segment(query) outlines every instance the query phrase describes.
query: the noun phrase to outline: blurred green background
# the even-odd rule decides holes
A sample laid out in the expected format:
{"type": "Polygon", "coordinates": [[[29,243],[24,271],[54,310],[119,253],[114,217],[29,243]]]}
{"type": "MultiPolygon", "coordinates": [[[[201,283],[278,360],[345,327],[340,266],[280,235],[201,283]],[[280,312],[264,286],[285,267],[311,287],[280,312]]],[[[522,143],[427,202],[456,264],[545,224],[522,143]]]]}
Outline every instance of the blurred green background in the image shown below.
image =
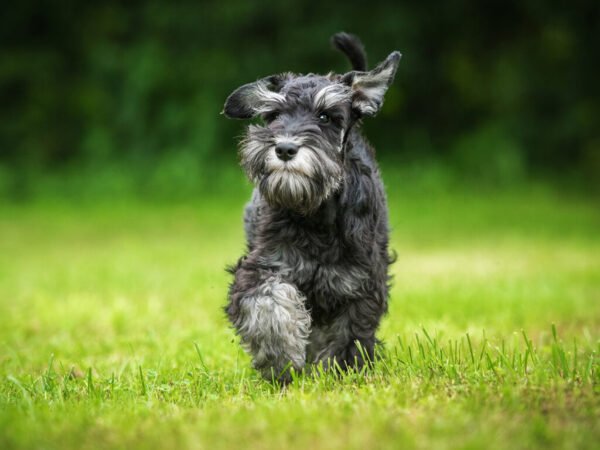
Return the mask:
{"type": "Polygon", "coordinates": [[[463,179],[502,187],[540,176],[588,188],[600,178],[600,90],[598,80],[600,61],[600,3],[592,1],[542,2],[535,0],[478,2],[473,0],[372,2],[330,1],[320,3],[283,0],[273,3],[238,0],[217,2],[121,1],[15,1],[0,15],[0,196],[21,201],[46,195],[78,198],[120,195],[158,198],[191,197],[243,184],[237,163],[236,144],[244,125],[219,116],[225,97],[240,84],[280,71],[310,72],[347,71],[348,62],[329,47],[329,36],[343,29],[363,38],[372,66],[396,48],[404,55],[395,83],[378,118],[365,123],[367,134],[376,147],[384,169],[427,167],[426,176],[441,184],[463,179]]]}
{"type": "Polygon", "coordinates": [[[600,407],[600,120],[600,1],[563,2],[446,0],[395,1],[256,2],[247,0],[199,1],[21,1],[5,6],[0,19],[0,449],[197,448],[308,448],[528,449],[535,448],[598,448],[600,407]],[[237,142],[246,124],[219,115],[226,96],[238,86],[276,72],[347,72],[350,64],[328,44],[331,34],[343,30],[357,34],[365,43],[371,67],[397,49],[404,55],[379,117],[365,122],[366,135],[376,148],[388,194],[392,248],[398,253],[388,313],[378,335],[390,348],[389,369],[336,381],[335,377],[302,377],[301,384],[281,393],[259,379],[223,314],[230,276],[223,270],[244,252],[242,209],[251,188],[238,164],[237,142]]]}

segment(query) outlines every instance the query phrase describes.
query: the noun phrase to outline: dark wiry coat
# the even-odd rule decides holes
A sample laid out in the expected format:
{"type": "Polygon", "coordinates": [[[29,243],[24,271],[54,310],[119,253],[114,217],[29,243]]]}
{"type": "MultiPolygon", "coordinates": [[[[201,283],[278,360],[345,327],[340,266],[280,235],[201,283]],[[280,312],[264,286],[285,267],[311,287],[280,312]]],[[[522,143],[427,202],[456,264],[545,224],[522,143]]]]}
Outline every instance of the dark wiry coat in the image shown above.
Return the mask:
{"type": "MultiPolygon", "coordinates": [[[[388,221],[385,194],[373,151],[359,131],[360,117],[374,114],[381,104],[384,90],[377,82],[387,88],[395,72],[399,55],[393,54],[373,72],[355,72],[346,85],[340,76],[321,77],[314,75],[295,77],[288,74],[276,80],[270,79],[268,85],[273,94],[263,92],[265,84],[256,83],[259,94],[280,102],[277,116],[267,127],[251,129],[242,152],[242,163],[257,186],[244,212],[248,251],[231,270],[234,280],[230,287],[226,311],[244,346],[253,356],[254,365],[268,378],[290,379],[286,369],[291,365],[298,371],[308,363],[322,363],[327,367],[334,359],[343,367],[365,364],[364,357],[373,360],[376,330],[387,307],[390,256],[388,252],[388,221]],[[304,165],[291,166],[271,160],[275,143],[279,137],[298,136],[306,146],[304,165]],[[328,114],[338,119],[320,127],[314,119],[315,114],[323,114],[319,101],[328,105],[328,114]],[[330,95],[329,101],[322,102],[324,95],[330,95]]],[[[247,84],[229,97],[225,111],[231,117],[248,117],[253,108],[266,114],[272,114],[272,109],[247,103],[256,102],[259,97],[247,84]]],[[[337,44],[343,51],[353,53],[355,64],[365,63],[361,44],[343,41],[351,50],[337,44]]]]}

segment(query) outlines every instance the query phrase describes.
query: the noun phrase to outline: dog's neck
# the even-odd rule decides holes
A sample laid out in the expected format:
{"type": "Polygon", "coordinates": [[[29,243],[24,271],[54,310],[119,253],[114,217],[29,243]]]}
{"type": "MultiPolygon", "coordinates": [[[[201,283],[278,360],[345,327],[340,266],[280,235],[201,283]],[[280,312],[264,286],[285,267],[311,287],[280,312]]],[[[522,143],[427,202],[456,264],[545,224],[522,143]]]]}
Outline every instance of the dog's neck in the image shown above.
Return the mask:
{"type": "Polygon", "coordinates": [[[304,214],[288,209],[279,209],[278,213],[295,223],[311,228],[325,229],[334,227],[336,220],[339,207],[339,199],[340,195],[339,192],[334,194],[322,202],[320,206],[314,211],[308,214],[304,214]]]}

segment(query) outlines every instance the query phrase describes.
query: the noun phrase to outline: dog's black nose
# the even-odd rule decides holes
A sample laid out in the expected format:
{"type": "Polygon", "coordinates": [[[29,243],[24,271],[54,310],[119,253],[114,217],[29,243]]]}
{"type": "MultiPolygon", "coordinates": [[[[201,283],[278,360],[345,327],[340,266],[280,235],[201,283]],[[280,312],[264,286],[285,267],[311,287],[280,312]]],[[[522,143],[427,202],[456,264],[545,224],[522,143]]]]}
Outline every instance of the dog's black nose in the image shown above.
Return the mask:
{"type": "Polygon", "coordinates": [[[295,156],[298,151],[298,145],[293,143],[287,142],[285,143],[280,143],[276,145],[275,151],[278,158],[283,161],[287,161],[291,160],[295,156]]]}

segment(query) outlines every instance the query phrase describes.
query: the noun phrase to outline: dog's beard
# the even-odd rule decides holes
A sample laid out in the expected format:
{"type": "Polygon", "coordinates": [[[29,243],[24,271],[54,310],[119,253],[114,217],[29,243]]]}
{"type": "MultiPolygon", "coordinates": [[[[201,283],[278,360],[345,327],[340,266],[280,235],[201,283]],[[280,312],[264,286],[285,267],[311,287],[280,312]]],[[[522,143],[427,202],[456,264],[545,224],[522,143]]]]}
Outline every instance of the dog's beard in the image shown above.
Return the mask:
{"type": "Polygon", "coordinates": [[[294,211],[303,214],[309,214],[317,209],[321,204],[330,194],[325,187],[314,179],[293,171],[284,169],[285,170],[277,170],[263,176],[258,186],[262,195],[269,204],[273,206],[294,211]]]}
{"type": "Polygon", "coordinates": [[[273,148],[268,148],[259,172],[248,171],[250,178],[254,180],[265,200],[272,206],[291,210],[307,216],[315,210],[340,187],[342,176],[341,166],[325,156],[318,157],[318,153],[307,147],[301,147],[296,157],[287,162],[280,161],[276,156],[273,148]]]}

